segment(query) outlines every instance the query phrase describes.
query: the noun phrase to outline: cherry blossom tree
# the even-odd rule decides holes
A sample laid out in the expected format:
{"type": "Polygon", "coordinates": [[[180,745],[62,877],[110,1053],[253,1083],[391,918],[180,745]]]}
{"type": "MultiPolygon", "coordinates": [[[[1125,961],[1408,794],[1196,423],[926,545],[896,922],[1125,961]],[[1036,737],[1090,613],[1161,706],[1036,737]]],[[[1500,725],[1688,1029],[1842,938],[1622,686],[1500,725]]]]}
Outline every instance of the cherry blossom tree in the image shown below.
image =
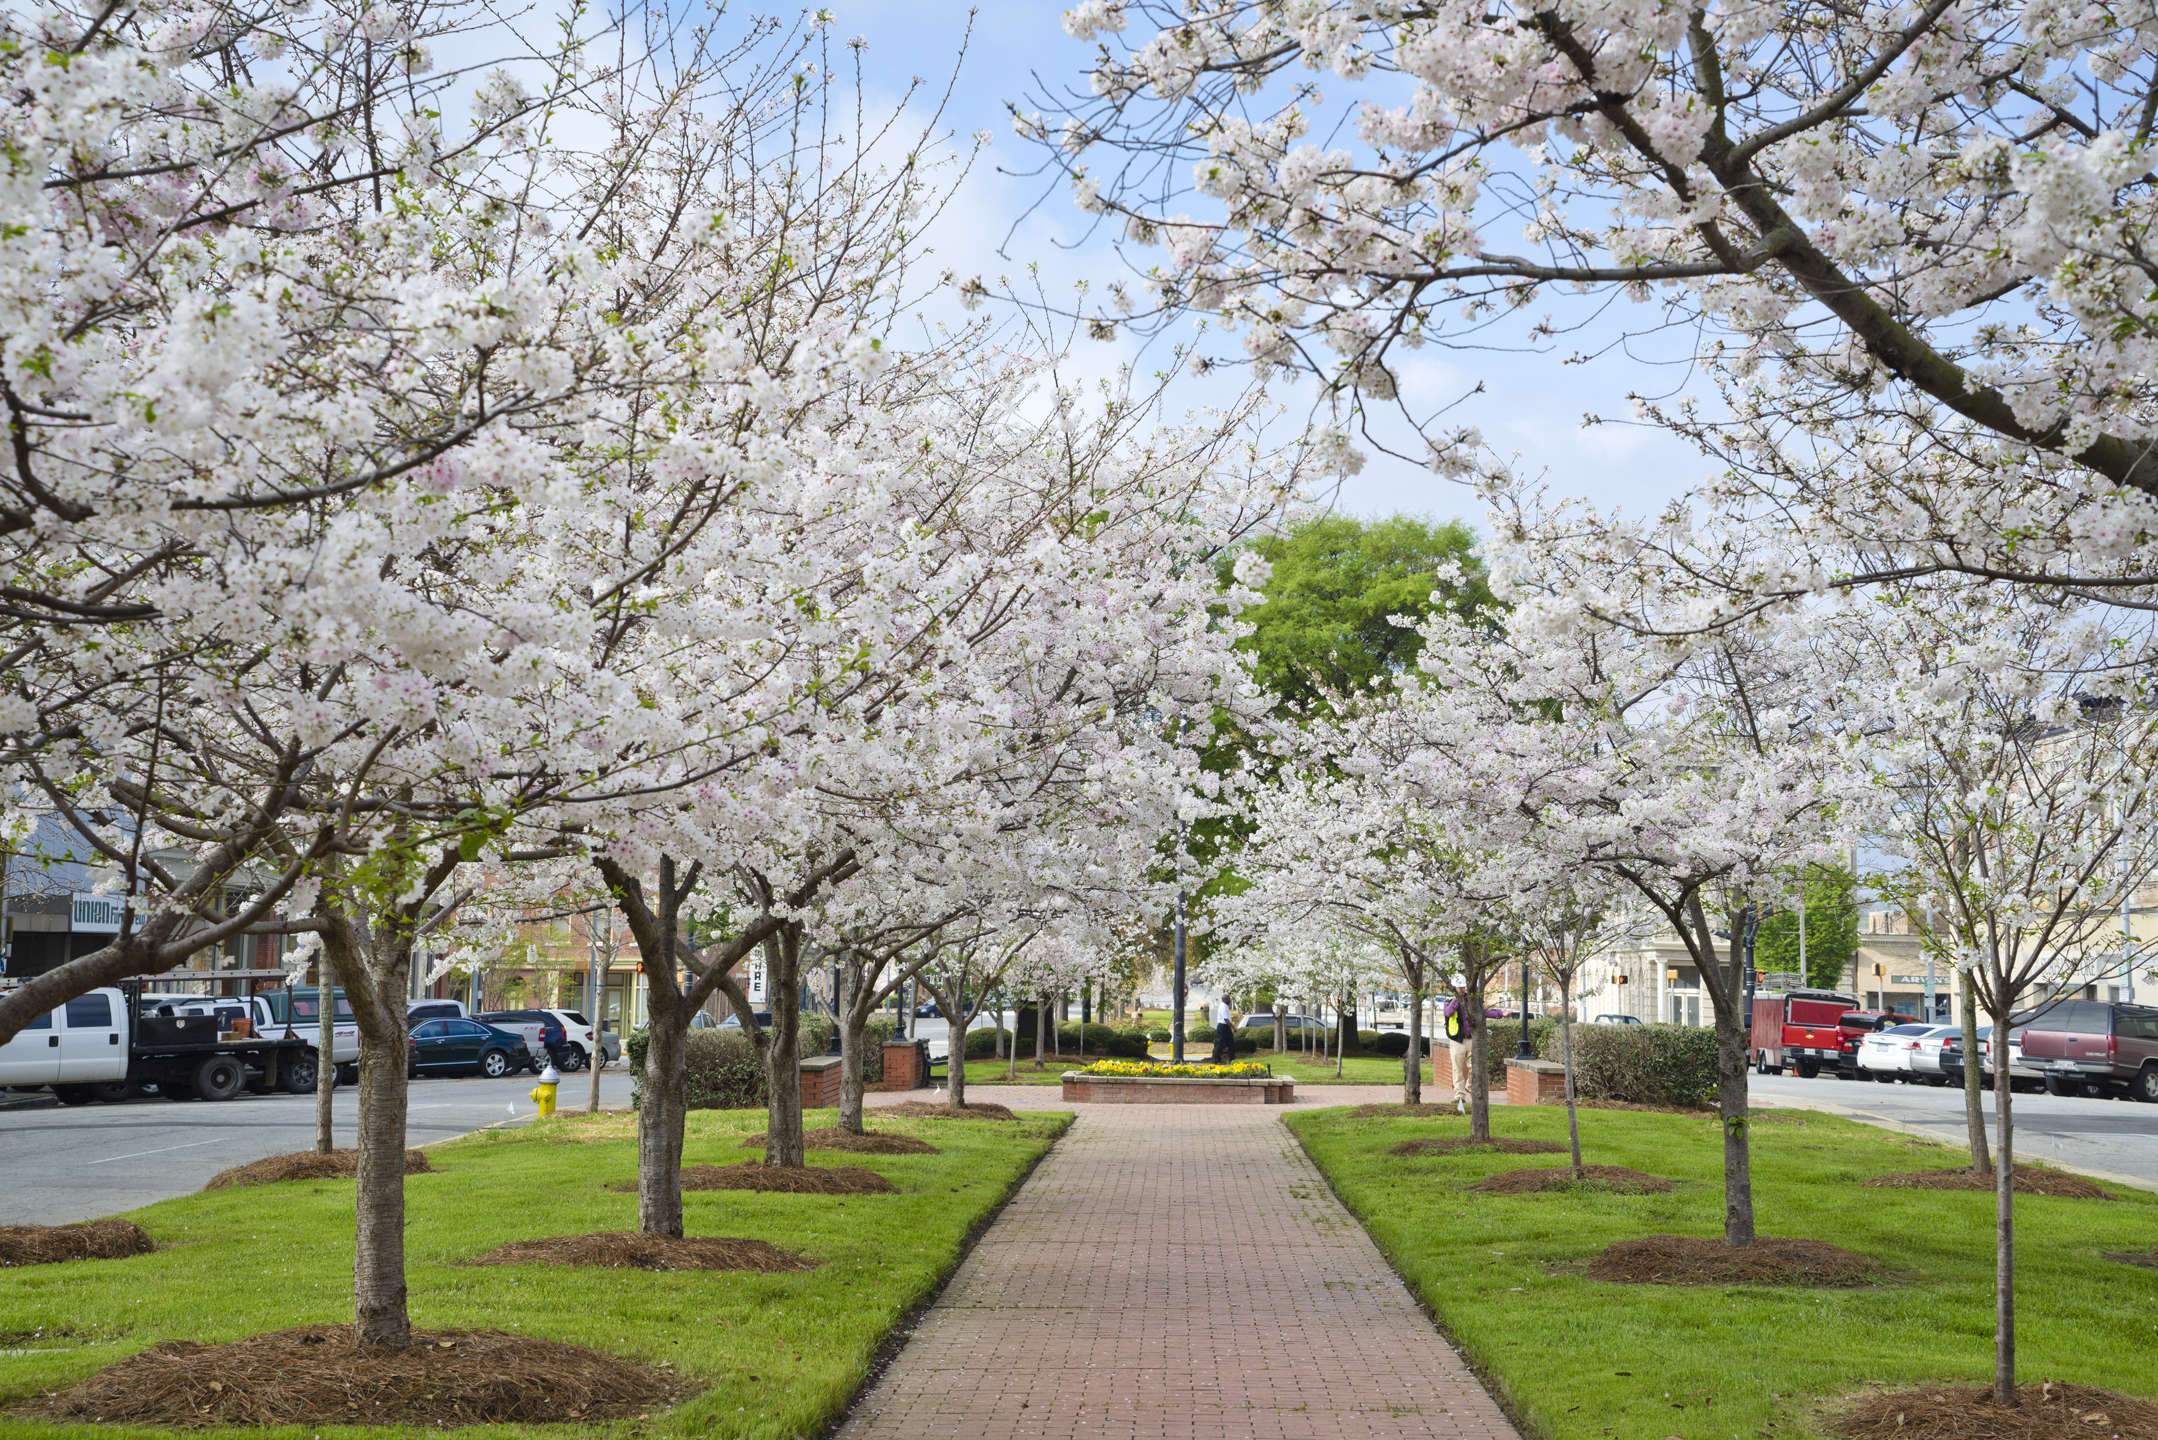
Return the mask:
{"type": "MultiPolygon", "coordinates": [[[[1993,1024],[1996,1212],[1995,1397],[2016,1404],[2013,1094],[2006,1037],[2084,982],[2141,962],[2119,931],[2119,906],[2158,873],[2158,825],[2151,814],[2153,765],[2158,762],[2158,703],[2143,668],[2119,662],[2148,644],[2148,635],[2125,633],[2119,616],[2063,611],[2006,587],[1943,587],[1936,583],[1844,619],[1841,644],[1825,647],[1854,697],[1856,748],[1871,782],[1863,800],[1883,846],[1900,867],[1887,882],[1931,939],[1952,954],[1993,1024]]],[[[2158,1071],[2138,1083],[2158,1098],[2158,1071]]]]}

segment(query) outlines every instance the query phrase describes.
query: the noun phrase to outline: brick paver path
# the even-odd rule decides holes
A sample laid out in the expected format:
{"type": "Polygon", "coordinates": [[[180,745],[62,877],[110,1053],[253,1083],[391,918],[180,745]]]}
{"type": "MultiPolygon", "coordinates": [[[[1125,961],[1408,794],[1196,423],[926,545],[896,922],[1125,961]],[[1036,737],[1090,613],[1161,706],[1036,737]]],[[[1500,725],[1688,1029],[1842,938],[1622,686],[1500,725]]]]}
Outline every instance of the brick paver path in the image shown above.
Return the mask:
{"type": "MultiPolygon", "coordinates": [[[[1517,1433],[1424,1314],[1270,1108],[1090,1105],[987,1232],[890,1366],[838,1432],[842,1440],[955,1436],[1067,1440],[1164,1440],[1461,1437],[1465,1440],[1517,1440],[1517,1433]]],[[[984,1091],[978,1098],[1005,1101],[1009,1092],[984,1091]]]]}

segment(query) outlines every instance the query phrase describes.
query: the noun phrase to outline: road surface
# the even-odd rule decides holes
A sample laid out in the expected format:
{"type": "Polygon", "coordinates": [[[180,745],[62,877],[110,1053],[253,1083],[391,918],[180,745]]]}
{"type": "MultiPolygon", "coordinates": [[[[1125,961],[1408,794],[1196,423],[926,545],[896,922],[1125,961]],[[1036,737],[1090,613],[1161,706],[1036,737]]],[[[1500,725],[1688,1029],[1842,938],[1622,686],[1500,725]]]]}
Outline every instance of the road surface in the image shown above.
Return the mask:
{"type": "MultiPolygon", "coordinates": [[[[148,1099],[120,1104],[0,1109],[0,1216],[13,1223],[59,1223],[108,1215],[197,1190],[217,1171],[252,1160],[313,1146],[315,1097],[279,1094],[213,1102],[148,1099]]],[[[414,1147],[496,1125],[527,1123],[534,1114],[531,1074],[502,1078],[429,1078],[412,1082],[408,1107],[409,1140],[414,1147]]],[[[618,1064],[602,1072],[602,1106],[623,1107],[629,1103],[630,1079],[626,1068],[618,1064]]],[[[340,1146],[353,1144],[356,1088],[337,1090],[336,1135],[340,1146]]],[[[564,1076],[560,1098],[565,1109],[583,1104],[588,1091],[589,1074],[564,1076]]]]}
{"type": "MultiPolygon", "coordinates": [[[[2012,1105],[2018,1159],[2044,1161],[2145,1188],[2158,1189],[2158,1106],[2132,1101],[2017,1093],[2012,1105]]],[[[1756,1103],[1820,1109],[1880,1123],[1954,1145],[1964,1145],[1966,1134],[1963,1092],[1945,1087],[1755,1075],[1748,1089],[1756,1103]]],[[[1985,1099],[1989,1138],[1994,1125],[1991,1094],[1985,1099]]]]}

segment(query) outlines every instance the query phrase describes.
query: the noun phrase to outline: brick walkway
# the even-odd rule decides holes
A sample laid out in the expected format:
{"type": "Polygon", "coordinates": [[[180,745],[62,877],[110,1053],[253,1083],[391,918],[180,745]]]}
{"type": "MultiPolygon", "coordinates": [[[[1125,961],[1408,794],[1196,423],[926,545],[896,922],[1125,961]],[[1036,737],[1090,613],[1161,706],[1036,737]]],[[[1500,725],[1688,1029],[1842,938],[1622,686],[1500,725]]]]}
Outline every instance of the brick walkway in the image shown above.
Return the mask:
{"type": "MultiPolygon", "coordinates": [[[[1199,1437],[1517,1440],[1517,1433],[1427,1318],[1270,1109],[1255,1107],[1089,1106],[988,1231],[891,1365],[838,1432],[840,1439],[1006,1436],[1035,1440],[1180,1440],[1199,1437]]],[[[1006,1101],[1010,1092],[985,1090],[979,1098],[1006,1101]]]]}

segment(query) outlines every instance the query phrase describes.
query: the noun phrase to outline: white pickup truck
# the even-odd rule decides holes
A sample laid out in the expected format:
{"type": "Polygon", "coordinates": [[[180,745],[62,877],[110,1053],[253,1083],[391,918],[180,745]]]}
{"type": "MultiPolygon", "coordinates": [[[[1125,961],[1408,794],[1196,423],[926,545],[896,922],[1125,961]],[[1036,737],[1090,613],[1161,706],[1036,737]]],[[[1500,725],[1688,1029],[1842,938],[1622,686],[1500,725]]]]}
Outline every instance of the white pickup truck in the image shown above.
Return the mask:
{"type": "MultiPolygon", "coordinates": [[[[167,1098],[228,1099],[245,1088],[301,1093],[315,1089],[318,1063],[313,1025],[294,1023],[289,1010],[282,1020],[264,994],[235,999],[141,992],[130,986],[94,990],[34,1019],[0,1049],[0,1086],[22,1088],[50,1087],[63,1104],[130,1098],[152,1084],[167,1098]]],[[[343,1061],[346,1039],[333,1019],[333,1061],[343,1061]]],[[[356,1029],[348,1041],[357,1056],[356,1029]]]]}

